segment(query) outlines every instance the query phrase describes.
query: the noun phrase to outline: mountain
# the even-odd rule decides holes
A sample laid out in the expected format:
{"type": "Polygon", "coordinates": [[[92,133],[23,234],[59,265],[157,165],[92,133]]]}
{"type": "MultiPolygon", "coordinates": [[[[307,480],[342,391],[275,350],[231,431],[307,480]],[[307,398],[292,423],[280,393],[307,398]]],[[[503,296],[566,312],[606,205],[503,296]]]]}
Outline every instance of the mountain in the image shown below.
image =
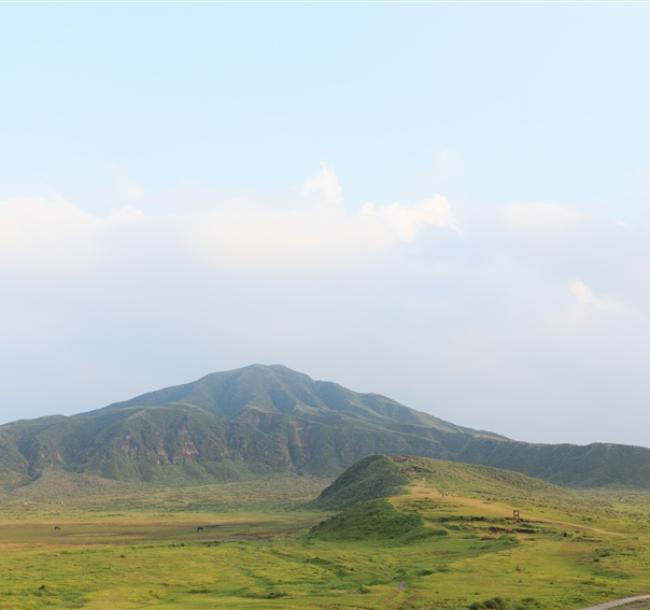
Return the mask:
{"type": "MultiPolygon", "coordinates": [[[[497,534],[533,533],[532,524],[512,519],[514,506],[526,506],[525,517],[541,509],[535,522],[540,523],[547,508],[552,505],[557,509],[580,506],[580,501],[573,493],[544,481],[515,472],[489,467],[410,456],[390,456],[376,455],[362,459],[344,472],[309,505],[313,508],[339,512],[311,529],[310,536],[327,540],[365,540],[376,538],[407,542],[430,536],[448,535],[453,530],[463,530],[463,537],[470,532],[491,535],[497,534]]],[[[545,517],[545,527],[553,524],[545,517]]],[[[567,527],[566,522],[554,524],[567,527]]]]}
{"type": "Polygon", "coordinates": [[[128,481],[147,481],[164,484],[251,478],[270,473],[290,472],[332,477],[361,458],[372,454],[419,455],[508,468],[562,484],[587,486],[618,485],[650,487],[650,449],[618,445],[596,444],[587,446],[530,444],[513,441],[497,434],[461,427],[415,410],[380,395],[356,393],[332,382],[318,381],[282,366],[254,366],[208,375],[194,382],[156,391],[97,410],[68,417],[56,416],[20,421],[0,426],[0,484],[7,489],[32,482],[47,470],[56,469],[128,481]]]}

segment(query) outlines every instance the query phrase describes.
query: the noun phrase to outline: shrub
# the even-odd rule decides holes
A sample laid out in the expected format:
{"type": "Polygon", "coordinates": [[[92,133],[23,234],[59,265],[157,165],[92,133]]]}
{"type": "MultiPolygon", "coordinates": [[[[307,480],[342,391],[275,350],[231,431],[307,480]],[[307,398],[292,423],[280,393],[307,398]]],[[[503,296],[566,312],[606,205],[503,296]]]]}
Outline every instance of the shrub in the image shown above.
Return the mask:
{"type": "Polygon", "coordinates": [[[508,606],[505,600],[499,597],[496,597],[491,599],[486,600],[483,602],[486,609],[497,610],[508,610],[508,606]]]}
{"type": "Polygon", "coordinates": [[[468,610],[509,610],[509,605],[505,599],[498,597],[488,599],[481,602],[474,602],[468,606],[468,610]]]}

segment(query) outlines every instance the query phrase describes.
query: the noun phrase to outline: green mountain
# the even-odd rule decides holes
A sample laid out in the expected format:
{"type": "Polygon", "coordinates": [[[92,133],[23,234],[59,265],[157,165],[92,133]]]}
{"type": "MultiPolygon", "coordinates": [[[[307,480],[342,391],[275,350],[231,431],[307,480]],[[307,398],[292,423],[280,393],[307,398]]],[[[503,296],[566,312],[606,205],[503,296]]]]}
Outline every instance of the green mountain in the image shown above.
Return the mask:
{"type": "Polygon", "coordinates": [[[404,543],[431,536],[447,536],[451,530],[482,530],[482,534],[509,533],[533,533],[532,525],[512,518],[512,506],[525,506],[525,516],[533,514],[543,507],[538,519],[549,506],[560,507],[564,505],[577,508],[575,494],[544,481],[515,472],[490,467],[411,456],[389,456],[378,455],[365,458],[346,470],[310,504],[311,508],[339,511],[335,515],[313,527],[310,533],[311,537],[329,540],[367,540],[376,538],[404,543]]]}
{"type": "Polygon", "coordinates": [[[269,473],[292,472],[331,477],[362,458],[371,454],[418,455],[491,465],[516,470],[562,484],[587,486],[622,485],[650,487],[650,450],[638,447],[598,444],[582,447],[570,445],[537,445],[512,441],[497,434],[460,427],[405,406],[381,395],[356,393],[334,383],[318,381],[282,366],[255,365],[236,370],[211,374],[194,382],[157,391],[93,411],[69,417],[59,416],[20,421],[0,426],[0,484],[7,489],[32,482],[46,470],[57,469],[127,481],[148,481],[167,484],[251,478],[269,473]]]}

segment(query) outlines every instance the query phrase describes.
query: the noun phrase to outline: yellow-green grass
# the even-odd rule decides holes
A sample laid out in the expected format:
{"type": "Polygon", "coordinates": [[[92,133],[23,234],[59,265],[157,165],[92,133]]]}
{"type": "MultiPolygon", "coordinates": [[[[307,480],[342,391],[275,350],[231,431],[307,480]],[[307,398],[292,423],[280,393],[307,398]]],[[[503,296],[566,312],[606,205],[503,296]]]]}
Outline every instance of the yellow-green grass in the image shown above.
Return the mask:
{"type": "MultiPolygon", "coordinates": [[[[296,476],[253,482],[170,489],[127,486],[87,490],[50,496],[32,488],[0,498],[0,610],[55,608],[136,609],[306,609],[310,608],[460,610],[489,598],[502,597],[511,609],[568,610],[619,597],[650,592],[650,495],[638,492],[568,492],[550,487],[532,488],[483,484],[468,473],[464,479],[457,474],[450,478],[413,475],[403,494],[389,498],[396,511],[418,513],[432,535],[401,540],[322,540],[309,535],[309,529],[328,515],[301,507],[328,483],[296,476]],[[514,508],[521,510],[522,523],[511,519],[514,508]]],[[[60,488],[71,482],[57,481],[60,488]]]]}

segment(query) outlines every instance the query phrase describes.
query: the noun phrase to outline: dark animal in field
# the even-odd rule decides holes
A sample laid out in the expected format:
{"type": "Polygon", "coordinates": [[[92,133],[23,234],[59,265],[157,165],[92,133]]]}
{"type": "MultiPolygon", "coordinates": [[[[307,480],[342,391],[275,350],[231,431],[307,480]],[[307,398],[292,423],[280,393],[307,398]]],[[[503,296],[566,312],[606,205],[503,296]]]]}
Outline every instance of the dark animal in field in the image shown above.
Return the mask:
{"type": "Polygon", "coordinates": [[[195,529],[197,530],[195,531],[200,532],[204,530],[204,527],[200,526],[195,529]]]}
{"type": "Polygon", "coordinates": [[[57,526],[54,526],[54,531],[61,531],[61,527],[57,526]]]}

